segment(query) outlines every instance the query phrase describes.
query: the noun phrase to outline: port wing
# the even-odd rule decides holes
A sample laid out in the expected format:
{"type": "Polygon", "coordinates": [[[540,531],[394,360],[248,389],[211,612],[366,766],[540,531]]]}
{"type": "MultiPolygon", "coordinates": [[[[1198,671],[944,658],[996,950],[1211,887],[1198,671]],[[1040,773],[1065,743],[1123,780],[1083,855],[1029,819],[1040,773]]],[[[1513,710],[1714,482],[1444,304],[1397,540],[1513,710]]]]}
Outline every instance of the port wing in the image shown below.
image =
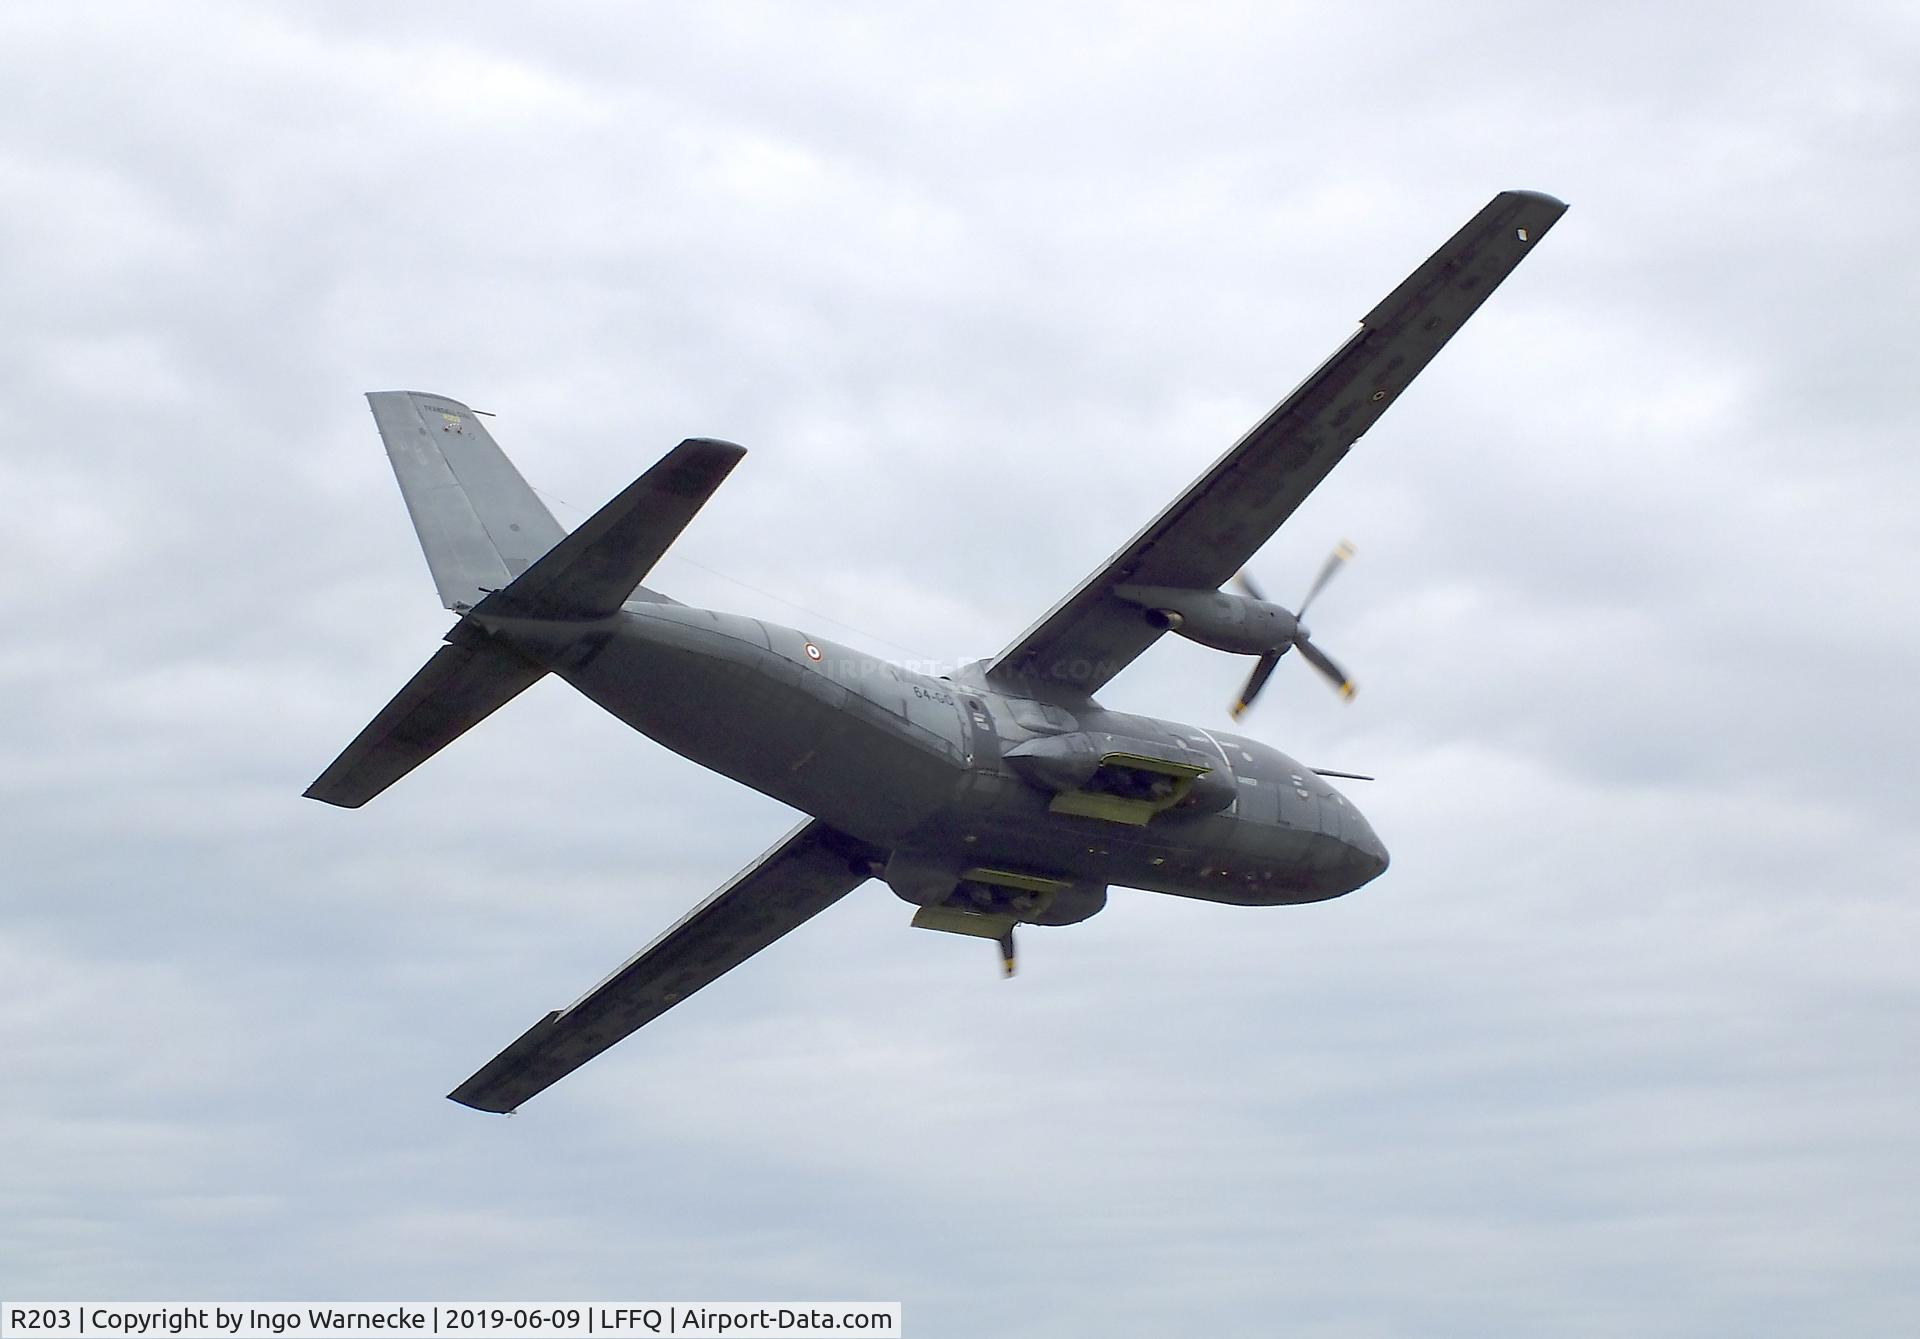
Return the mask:
{"type": "Polygon", "coordinates": [[[813,819],[802,825],[572,1005],[547,1015],[449,1095],[452,1100],[480,1110],[505,1114],[827,908],[865,881],[885,853],[813,819]]]}

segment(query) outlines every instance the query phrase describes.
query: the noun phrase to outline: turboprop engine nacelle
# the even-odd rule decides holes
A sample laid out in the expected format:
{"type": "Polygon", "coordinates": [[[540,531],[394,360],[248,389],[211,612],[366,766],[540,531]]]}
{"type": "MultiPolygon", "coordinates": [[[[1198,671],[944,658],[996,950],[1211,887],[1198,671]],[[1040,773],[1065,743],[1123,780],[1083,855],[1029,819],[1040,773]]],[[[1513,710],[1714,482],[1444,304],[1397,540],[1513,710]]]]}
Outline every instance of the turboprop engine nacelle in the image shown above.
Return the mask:
{"type": "Polygon", "coordinates": [[[1213,649],[1236,654],[1262,655],[1291,645],[1301,631],[1294,613],[1276,604],[1214,590],[1126,585],[1114,587],[1114,595],[1140,607],[1149,623],[1213,649]]]}
{"type": "MultiPolygon", "coordinates": [[[[977,867],[959,867],[945,859],[897,850],[887,863],[881,876],[899,898],[920,907],[947,910],[965,917],[1002,919],[1009,925],[1016,923],[1056,926],[1076,923],[1092,916],[1105,906],[1108,892],[1103,885],[1060,879],[1026,872],[977,867]]],[[[954,924],[916,919],[916,924],[957,933],[980,933],[954,924]]]]}

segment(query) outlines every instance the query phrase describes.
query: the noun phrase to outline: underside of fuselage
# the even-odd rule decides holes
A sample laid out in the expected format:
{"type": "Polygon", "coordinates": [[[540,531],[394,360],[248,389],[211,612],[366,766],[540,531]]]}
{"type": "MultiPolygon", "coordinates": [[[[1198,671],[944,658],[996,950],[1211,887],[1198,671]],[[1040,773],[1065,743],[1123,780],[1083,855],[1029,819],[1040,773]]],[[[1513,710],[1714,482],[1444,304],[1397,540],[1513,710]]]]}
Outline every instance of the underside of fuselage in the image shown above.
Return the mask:
{"type": "MultiPolygon", "coordinates": [[[[950,891],[981,870],[1085,888],[1123,886],[1242,906],[1322,901],[1356,889],[1385,869],[1387,854],[1357,809],[1319,775],[1255,740],[1104,710],[1090,699],[1066,705],[1016,697],[968,679],[928,677],[788,627],[681,605],[634,604],[584,637],[567,625],[500,627],[499,634],[542,661],[603,708],[670,749],[926,869],[948,871],[950,891]],[[1206,784],[1166,803],[1075,785],[1070,775],[1020,765],[1038,749],[1070,761],[1076,748],[1140,768],[1170,767],[1169,794],[1181,779],[1206,784]]],[[[912,901],[927,902],[881,868],[871,869],[912,901]]]]}

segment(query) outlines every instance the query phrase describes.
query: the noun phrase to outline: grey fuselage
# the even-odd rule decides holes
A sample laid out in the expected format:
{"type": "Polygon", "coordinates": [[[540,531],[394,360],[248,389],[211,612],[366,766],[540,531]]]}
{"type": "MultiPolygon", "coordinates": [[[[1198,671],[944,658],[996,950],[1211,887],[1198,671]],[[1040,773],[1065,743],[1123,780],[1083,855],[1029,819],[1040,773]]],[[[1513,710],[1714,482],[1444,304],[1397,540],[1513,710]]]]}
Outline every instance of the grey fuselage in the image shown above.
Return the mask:
{"type": "Polygon", "coordinates": [[[1085,697],[1023,697],[991,686],[975,666],[948,677],[928,676],[774,623],[672,603],[631,603],[610,618],[588,624],[482,618],[484,630],[538,660],[614,715],[668,748],[880,848],[942,866],[1005,869],[1086,884],[1117,885],[1240,905],[1296,904],[1340,896],[1384,870],[1388,854],[1356,807],[1315,773],[1273,748],[1243,737],[1107,710],[1085,697]],[[1211,769],[1212,811],[1171,809],[1138,826],[1051,810],[1052,794],[1008,762],[1008,751],[1050,736],[1090,736],[1133,751],[1183,755],[1211,769]]]}

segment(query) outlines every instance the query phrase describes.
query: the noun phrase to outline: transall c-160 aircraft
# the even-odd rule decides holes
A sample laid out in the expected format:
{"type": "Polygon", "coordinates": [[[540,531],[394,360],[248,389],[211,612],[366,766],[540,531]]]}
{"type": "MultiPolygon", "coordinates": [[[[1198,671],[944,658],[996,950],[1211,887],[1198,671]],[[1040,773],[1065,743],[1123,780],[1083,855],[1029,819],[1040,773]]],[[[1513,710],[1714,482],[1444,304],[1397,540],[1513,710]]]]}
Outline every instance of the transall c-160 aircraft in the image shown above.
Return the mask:
{"type": "MultiPolygon", "coordinates": [[[[913,926],[996,941],[1012,974],[1015,926],[1076,924],[1103,909],[1110,885],[1260,907],[1323,900],[1354,891],[1387,868],[1387,852],[1359,811],[1325,776],[1248,737],[1108,710],[1093,695],[1166,632],[1257,660],[1236,716],[1290,648],[1349,695],[1347,676],[1313,643],[1296,610],[1222,590],[1565,211],[1564,203],[1537,192],[1503,192],[1372,310],[1327,361],[1105,564],[999,655],[940,678],[910,671],[802,631],[683,604],[643,584],[653,566],[745,453],[727,441],[687,439],[570,534],[554,520],[468,407],[441,395],[390,390],[367,396],[444,604],[460,617],[442,647],[305,793],[335,806],[359,807],[549,672],[666,747],[811,816],[578,1001],[545,1016],[449,1095],[476,1110],[508,1112],[875,877],[915,908],[913,926]]],[[[1345,556],[1338,550],[1308,593],[1309,601],[1345,556]]]]}

